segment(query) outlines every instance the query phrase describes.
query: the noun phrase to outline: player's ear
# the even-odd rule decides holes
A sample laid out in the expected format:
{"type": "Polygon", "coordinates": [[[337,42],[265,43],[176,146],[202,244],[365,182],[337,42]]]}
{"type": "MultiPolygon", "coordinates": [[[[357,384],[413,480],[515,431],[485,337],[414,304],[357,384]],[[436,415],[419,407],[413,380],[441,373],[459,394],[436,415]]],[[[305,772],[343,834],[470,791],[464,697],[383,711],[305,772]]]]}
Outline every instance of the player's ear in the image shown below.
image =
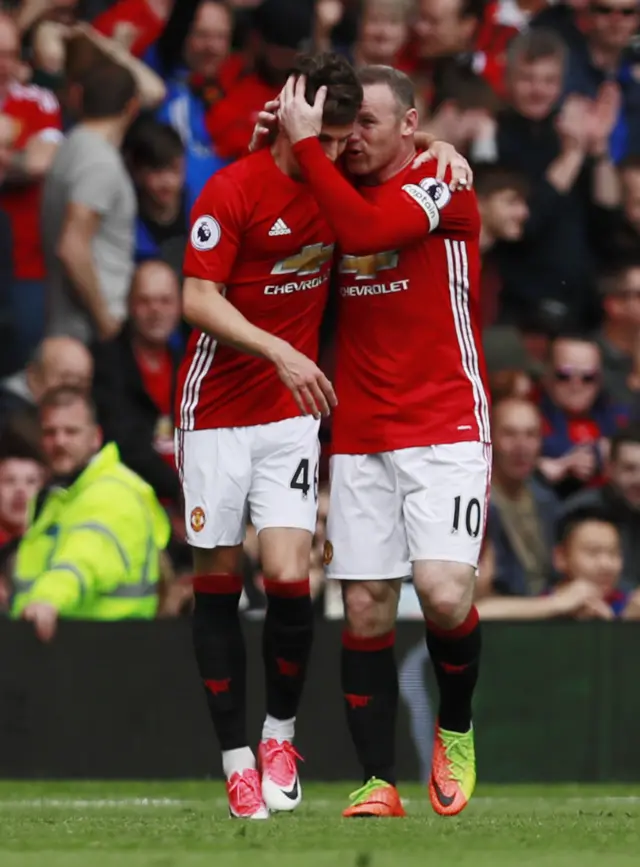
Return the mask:
{"type": "Polygon", "coordinates": [[[402,136],[412,136],[417,131],[419,123],[418,113],[416,109],[410,108],[405,114],[402,124],[402,136]]]}

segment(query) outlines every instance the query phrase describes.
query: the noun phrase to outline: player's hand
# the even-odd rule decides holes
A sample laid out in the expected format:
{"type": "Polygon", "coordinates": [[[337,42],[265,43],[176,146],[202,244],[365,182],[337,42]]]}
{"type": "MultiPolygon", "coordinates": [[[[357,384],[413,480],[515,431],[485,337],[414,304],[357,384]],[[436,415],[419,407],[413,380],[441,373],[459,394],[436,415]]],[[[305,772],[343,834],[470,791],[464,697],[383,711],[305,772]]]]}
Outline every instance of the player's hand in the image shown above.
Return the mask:
{"type": "Polygon", "coordinates": [[[297,404],[303,415],[311,415],[317,419],[330,414],[331,409],[337,405],[337,399],[332,384],[314,362],[284,341],[280,341],[272,357],[279,376],[282,381],[292,393],[297,404]]]}
{"type": "Polygon", "coordinates": [[[47,603],[34,602],[27,605],[23,612],[22,617],[25,620],[33,623],[37,635],[40,640],[46,643],[52,640],[55,635],[57,625],[58,613],[55,607],[47,603]]]}
{"type": "Polygon", "coordinates": [[[452,144],[441,141],[433,141],[425,152],[417,156],[411,167],[416,168],[433,159],[437,160],[436,178],[440,180],[444,179],[447,169],[451,169],[451,180],[449,186],[452,191],[471,188],[473,184],[473,172],[466,158],[458,153],[452,144]]]}
{"type": "Polygon", "coordinates": [[[308,104],[305,97],[306,78],[302,75],[297,78],[290,76],[280,96],[280,105],[278,116],[280,127],[284,130],[292,144],[309,137],[316,137],[321,133],[323,111],[327,90],[326,86],[319,88],[312,106],[308,104]]]}
{"type": "Polygon", "coordinates": [[[265,103],[264,107],[259,113],[249,146],[249,151],[253,153],[258,150],[266,144],[268,136],[277,129],[278,125],[277,113],[280,105],[280,99],[276,98],[265,103]]]}

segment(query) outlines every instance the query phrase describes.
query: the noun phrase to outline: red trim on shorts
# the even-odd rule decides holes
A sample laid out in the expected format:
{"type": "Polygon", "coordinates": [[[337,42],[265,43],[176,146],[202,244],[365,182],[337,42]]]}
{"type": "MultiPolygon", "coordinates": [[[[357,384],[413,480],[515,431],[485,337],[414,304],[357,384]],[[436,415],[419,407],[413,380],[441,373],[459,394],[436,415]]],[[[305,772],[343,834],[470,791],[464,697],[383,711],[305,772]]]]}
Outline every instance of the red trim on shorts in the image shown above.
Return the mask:
{"type": "Polygon", "coordinates": [[[451,629],[445,629],[430,621],[426,620],[427,629],[437,636],[446,639],[454,640],[463,638],[470,634],[478,625],[479,621],[479,615],[476,607],[472,606],[465,620],[455,628],[451,629]]]}
{"type": "Polygon", "coordinates": [[[348,650],[367,652],[373,652],[383,650],[394,646],[395,640],[395,629],[383,635],[371,637],[365,637],[357,636],[345,629],[342,634],[342,643],[344,648],[348,650]]]}
{"type": "Polygon", "coordinates": [[[308,577],[297,581],[287,582],[264,579],[264,591],[267,596],[283,598],[300,598],[310,595],[310,582],[308,577]]]}
{"type": "Polygon", "coordinates": [[[239,575],[224,573],[214,573],[206,575],[198,575],[193,577],[193,588],[195,593],[212,594],[232,594],[241,593],[243,588],[243,578],[239,575]]]}

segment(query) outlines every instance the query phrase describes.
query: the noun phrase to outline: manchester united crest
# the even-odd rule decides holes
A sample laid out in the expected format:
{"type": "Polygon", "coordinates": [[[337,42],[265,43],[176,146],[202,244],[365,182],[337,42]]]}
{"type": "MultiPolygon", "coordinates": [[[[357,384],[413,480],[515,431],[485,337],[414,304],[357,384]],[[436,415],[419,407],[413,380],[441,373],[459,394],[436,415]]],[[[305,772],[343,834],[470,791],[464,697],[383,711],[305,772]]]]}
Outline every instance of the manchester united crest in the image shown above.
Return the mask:
{"type": "Polygon", "coordinates": [[[206,522],[206,518],[204,510],[200,507],[196,507],[191,511],[190,520],[190,524],[193,531],[197,533],[201,531],[204,527],[206,522]]]}
{"type": "Polygon", "coordinates": [[[323,557],[323,562],[326,567],[332,562],[333,558],[333,546],[331,542],[327,540],[324,544],[323,557]]]}

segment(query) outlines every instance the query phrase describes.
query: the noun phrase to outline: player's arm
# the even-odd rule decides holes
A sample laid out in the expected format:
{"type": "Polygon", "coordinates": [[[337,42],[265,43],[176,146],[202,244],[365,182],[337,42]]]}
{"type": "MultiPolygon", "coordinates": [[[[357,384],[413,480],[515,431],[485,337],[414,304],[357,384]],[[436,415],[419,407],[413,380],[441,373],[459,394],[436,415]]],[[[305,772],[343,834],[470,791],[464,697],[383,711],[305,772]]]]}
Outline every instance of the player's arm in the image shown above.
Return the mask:
{"type": "Polygon", "coordinates": [[[245,216],[242,195],[225,180],[218,179],[214,176],[194,205],[190,241],[187,247],[184,264],[183,315],[191,325],[214,336],[217,340],[242,352],[264,358],[274,364],[281,379],[292,393],[302,413],[318,417],[329,414],[331,407],[337,403],[331,384],[314,362],[296,350],[288,343],[253,324],[225,297],[226,286],[237,258],[245,216]]]}

